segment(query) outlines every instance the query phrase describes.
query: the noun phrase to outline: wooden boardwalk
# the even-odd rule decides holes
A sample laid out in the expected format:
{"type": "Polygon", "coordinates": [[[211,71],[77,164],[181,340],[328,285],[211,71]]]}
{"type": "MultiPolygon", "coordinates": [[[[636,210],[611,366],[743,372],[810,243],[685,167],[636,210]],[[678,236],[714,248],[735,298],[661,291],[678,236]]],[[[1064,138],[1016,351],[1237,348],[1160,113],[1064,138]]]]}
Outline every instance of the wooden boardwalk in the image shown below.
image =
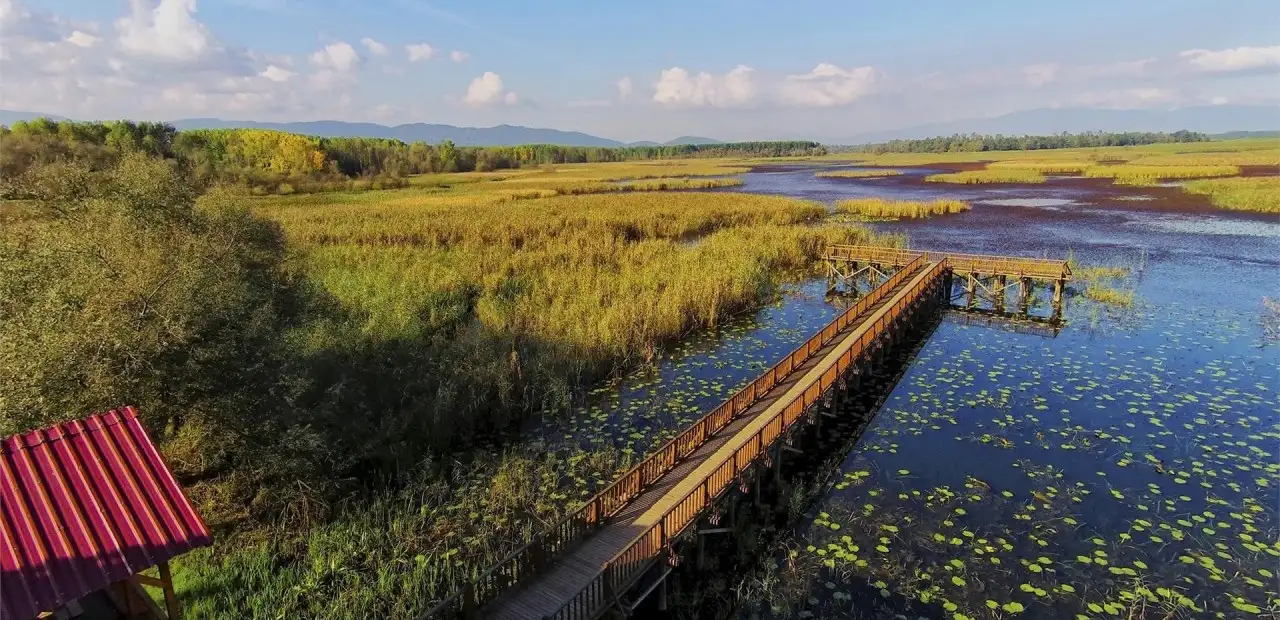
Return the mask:
{"type": "Polygon", "coordinates": [[[847,262],[902,267],[923,254],[945,255],[951,270],[954,274],[1030,278],[1057,281],[1067,281],[1072,274],[1068,263],[1064,260],[938,252],[868,246],[846,245],[832,245],[827,248],[823,258],[830,262],[847,262]]]}
{"type": "MultiPolygon", "coordinates": [[[[917,251],[833,245],[827,252],[827,261],[864,262],[881,267],[902,267],[803,344],[733,396],[674,437],[587,502],[583,506],[481,574],[467,586],[429,611],[425,618],[594,619],[609,609],[630,610],[632,593],[652,585],[656,579],[641,581],[647,574],[661,580],[663,563],[673,563],[672,544],[734,487],[747,488],[747,476],[778,455],[791,430],[848,379],[872,366],[876,357],[922,310],[948,304],[952,291],[953,255],[917,251]]],[[[1064,261],[956,254],[969,279],[1014,277],[1052,279],[1060,285],[1071,274],[1064,261]]]]}
{"type": "Polygon", "coordinates": [[[626,595],[649,569],[669,557],[672,542],[731,488],[743,483],[748,470],[767,459],[771,449],[785,439],[786,432],[864,360],[921,307],[931,302],[941,303],[946,259],[930,261],[922,253],[741,391],[683,431],[564,520],[480,575],[473,583],[429,612],[426,617],[559,618],[593,618],[610,607],[626,607],[626,595]]]}
{"type": "MultiPolygon", "coordinates": [[[[920,266],[862,311],[854,323],[795,368],[788,376],[682,462],[642,493],[608,524],[527,587],[497,602],[484,616],[500,620],[554,617],[590,617],[597,610],[591,609],[584,614],[562,613],[562,608],[590,589],[611,559],[625,551],[637,537],[667,520],[672,528],[663,534],[668,538],[675,538],[698,514],[693,512],[673,523],[666,519],[689,494],[697,489],[725,463],[731,461],[743,446],[760,433],[769,422],[779,419],[786,408],[820,380],[896,303],[905,299],[914,285],[929,277],[927,266],[920,266]]],[[[613,601],[600,601],[606,606],[613,601]]]]}

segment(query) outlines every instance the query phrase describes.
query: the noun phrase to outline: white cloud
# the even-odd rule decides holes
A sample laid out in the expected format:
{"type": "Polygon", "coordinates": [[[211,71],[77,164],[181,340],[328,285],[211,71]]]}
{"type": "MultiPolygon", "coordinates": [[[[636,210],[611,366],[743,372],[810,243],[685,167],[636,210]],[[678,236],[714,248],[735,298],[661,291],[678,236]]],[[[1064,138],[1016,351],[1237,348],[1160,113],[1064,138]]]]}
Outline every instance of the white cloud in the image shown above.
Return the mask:
{"type": "Polygon", "coordinates": [[[452,61],[456,63],[460,63],[464,62],[469,59],[470,55],[466,52],[459,50],[455,50],[450,53],[450,57],[452,61]]]}
{"type": "Polygon", "coordinates": [[[419,43],[415,44],[410,44],[405,46],[407,57],[410,62],[417,62],[430,60],[438,54],[438,50],[427,43],[419,43]]]}
{"type": "Polygon", "coordinates": [[[1211,72],[1229,72],[1268,68],[1280,68],[1280,45],[1264,47],[1244,47],[1215,51],[1200,49],[1185,50],[1178,56],[1195,69],[1211,72]]]}
{"type": "MultiPolygon", "coordinates": [[[[100,39],[100,38],[79,30],[74,30],[70,35],[66,37],[66,41],[79,47],[86,48],[93,47],[100,39]]],[[[4,2],[8,0],[0,0],[0,2],[4,2]]]]}
{"type": "Polygon", "coordinates": [[[375,40],[369,37],[363,37],[361,42],[369,52],[371,54],[375,56],[385,56],[390,52],[390,48],[386,45],[375,40]]]}
{"type": "Polygon", "coordinates": [[[261,76],[271,81],[280,83],[289,81],[296,73],[287,69],[282,68],[273,64],[267,66],[267,68],[260,73],[261,76]]]}
{"type": "Polygon", "coordinates": [[[1082,78],[1109,78],[1116,77],[1125,78],[1140,77],[1152,71],[1158,63],[1158,58],[1150,57],[1136,60],[1115,62],[1096,65],[1087,65],[1073,71],[1082,78]]]}
{"type": "Polygon", "coordinates": [[[852,103],[873,92],[881,74],[873,67],[867,66],[845,69],[831,63],[820,63],[809,73],[797,75],[788,75],[778,88],[777,94],[781,103],[799,106],[826,107],[845,105],[852,103]]]}
{"type": "Polygon", "coordinates": [[[723,75],[718,76],[705,72],[693,75],[681,67],[675,67],[662,71],[659,80],[654,84],[655,92],[653,100],[660,104],[674,106],[731,107],[747,105],[754,100],[757,94],[757,88],[754,81],[754,70],[744,65],[739,65],[723,75]]]}
{"type": "Polygon", "coordinates": [[[1027,66],[1022,69],[1023,75],[1027,84],[1034,87],[1041,86],[1053,82],[1057,77],[1061,66],[1057,63],[1041,63],[1027,66]]]}
{"type": "Polygon", "coordinates": [[[26,12],[18,0],[0,0],[0,25],[8,25],[26,17],[26,12]]]}
{"type": "Polygon", "coordinates": [[[368,113],[369,117],[378,121],[387,121],[392,119],[402,111],[400,107],[392,104],[383,103],[373,107],[368,113]]]}
{"type": "Polygon", "coordinates": [[[184,63],[203,59],[215,49],[216,43],[211,34],[204,25],[195,20],[196,0],[161,0],[153,6],[150,0],[131,0],[131,15],[116,21],[116,27],[120,34],[119,41],[121,48],[132,55],[170,62],[184,63]]]}
{"type": "Polygon", "coordinates": [[[310,55],[309,60],[316,67],[321,70],[327,70],[342,73],[347,73],[354,69],[362,60],[354,48],[346,42],[336,42],[328,45],[310,55]]]}
{"type": "Polygon", "coordinates": [[[1137,87],[1097,93],[1098,92],[1087,92],[1079,95],[1070,103],[1077,105],[1114,109],[1139,109],[1146,108],[1167,107],[1177,101],[1178,97],[1177,93],[1169,89],[1154,87],[1137,87]]]}
{"type": "Polygon", "coordinates": [[[471,105],[485,105],[501,101],[510,105],[518,103],[518,96],[513,92],[506,91],[502,78],[494,72],[487,72],[471,81],[464,98],[464,102],[471,105]]]}
{"type": "Polygon", "coordinates": [[[1230,102],[1227,97],[1220,96],[1216,96],[1211,99],[1211,105],[1224,105],[1230,102]]]}
{"type": "Polygon", "coordinates": [[[618,91],[619,98],[624,100],[629,98],[633,91],[633,84],[631,78],[625,76],[616,80],[615,85],[618,91]]]}

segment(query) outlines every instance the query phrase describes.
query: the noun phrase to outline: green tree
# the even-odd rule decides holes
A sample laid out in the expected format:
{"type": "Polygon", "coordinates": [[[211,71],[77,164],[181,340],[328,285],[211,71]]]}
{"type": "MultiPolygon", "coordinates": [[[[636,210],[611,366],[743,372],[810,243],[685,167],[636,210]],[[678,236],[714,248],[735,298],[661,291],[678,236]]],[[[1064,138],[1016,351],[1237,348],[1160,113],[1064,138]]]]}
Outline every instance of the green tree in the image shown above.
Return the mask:
{"type": "Polygon", "coordinates": [[[274,454],[259,443],[277,441],[287,425],[287,368],[281,346],[282,326],[289,310],[289,281],[283,277],[283,236],[276,225],[253,215],[229,196],[215,192],[200,199],[172,164],[135,152],[104,173],[76,164],[35,169],[14,184],[23,188],[35,215],[0,234],[0,436],[126,404],[138,405],[148,426],[168,442],[168,453],[183,472],[194,476],[274,454]]]}

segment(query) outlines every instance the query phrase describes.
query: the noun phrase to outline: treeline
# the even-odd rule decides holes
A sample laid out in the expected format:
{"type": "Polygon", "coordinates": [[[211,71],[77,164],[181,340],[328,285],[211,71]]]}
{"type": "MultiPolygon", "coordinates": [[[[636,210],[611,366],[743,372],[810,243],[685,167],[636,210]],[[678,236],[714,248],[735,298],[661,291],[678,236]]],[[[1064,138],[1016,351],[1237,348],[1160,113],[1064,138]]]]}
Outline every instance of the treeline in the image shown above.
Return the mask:
{"type": "Polygon", "coordinates": [[[1211,139],[1206,134],[1182,130],[1170,133],[1164,132],[1091,132],[1071,134],[1007,136],[1003,135],[959,134],[950,136],[905,140],[893,140],[883,143],[858,145],[840,149],[855,152],[892,153],[934,153],[1056,149],[1142,145],[1164,143],[1205,142],[1211,139]]]}
{"type": "Polygon", "coordinates": [[[824,154],[824,148],[816,142],[797,141],[625,147],[619,148],[528,145],[509,147],[460,147],[447,140],[437,145],[378,138],[323,138],[262,129],[177,130],[167,123],[119,121],[105,122],[52,121],[42,118],[0,128],[0,176],[13,179],[36,165],[62,161],[86,162],[92,169],[106,169],[128,153],[140,152],[173,161],[199,184],[228,183],[245,184],[261,191],[284,193],[337,189],[395,187],[404,185],[406,176],[425,173],[487,171],[554,164],[708,157],[769,157],[824,154]]]}

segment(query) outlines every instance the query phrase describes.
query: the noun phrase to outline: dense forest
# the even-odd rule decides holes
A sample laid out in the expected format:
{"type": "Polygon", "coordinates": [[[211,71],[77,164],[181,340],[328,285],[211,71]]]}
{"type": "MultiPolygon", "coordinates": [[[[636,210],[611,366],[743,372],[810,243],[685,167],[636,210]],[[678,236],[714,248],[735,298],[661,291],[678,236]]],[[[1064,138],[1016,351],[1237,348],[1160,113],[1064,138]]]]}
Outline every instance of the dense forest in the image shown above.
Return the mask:
{"type": "Polygon", "coordinates": [[[285,193],[339,189],[396,187],[405,184],[404,177],[421,173],[487,171],[554,164],[710,157],[769,157],[825,154],[824,148],[816,142],[749,142],[702,145],[641,146],[617,148],[528,145],[509,147],[459,147],[448,141],[436,145],[377,138],[321,138],[261,129],[178,130],[166,123],[121,121],[103,122],[51,121],[43,118],[0,129],[0,176],[13,179],[37,164],[76,159],[97,170],[113,165],[124,153],[140,152],[177,162],[200,187],[216,182],[247,184],[266,192],[285,193]]]}
{"type": "Polygon", "coordinates": [[[1171,133],[1161,132],[1124,132],[1120,133],[1090,132],[1074,134],[1068,133],[1035,136],[1031,135],[1017,136],[966,134],[920,139],[893,140],[883,143],[858,145],[840,149],[842,151],[884,153],[927,153],[1031,150],[1144,145],[1148,144],[1202,142],[1211,140],[1206,134],[1182,130],[1171,133]]]}

